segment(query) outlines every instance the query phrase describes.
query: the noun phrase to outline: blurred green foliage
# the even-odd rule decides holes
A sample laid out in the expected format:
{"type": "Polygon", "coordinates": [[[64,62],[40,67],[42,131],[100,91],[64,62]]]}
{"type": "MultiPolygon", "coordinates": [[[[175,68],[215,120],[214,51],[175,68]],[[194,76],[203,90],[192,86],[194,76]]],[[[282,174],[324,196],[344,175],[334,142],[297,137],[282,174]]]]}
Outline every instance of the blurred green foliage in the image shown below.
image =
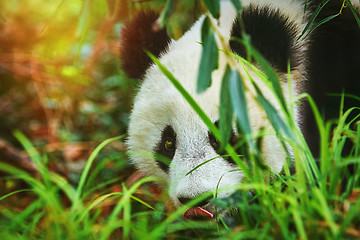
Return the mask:
{"type": "Polygon", "coordinates": [[[119,69],[119,61],[117,55],[121,24],[128,16],[129,8],[121,9],[127,1],[67,1],[63,0],[53,1],[36,0],[20,1],[0,1],[1,16],[0,27],[0,77],[1,81],[0,90],[0,137],[17,145],[12,135],[12,130],[18,129],[27,134],[35,144],[40,143],[47,143],[73,141],[100,141],[107,137],[119,135],[125,132],[135,81],[126,78],[119,69]]]}
{"type": "MultiPolygon", "coordinates": [[[[120,69],[120,60],[118,56],[120,32],[123,24],[139,6],[127,0],[76,0],[72,1],[60,0],[49,1],[41,0],[0,1],[0,150],[3,143],[13,146],[17,156],[25,156],[22,146],[12,133],[17,130],[25,134],[39,151],[46,157],[49,169],[62,175],[76,186],[83,167],[92,150],[105,139],[126,133],[128,118],[137,81],[127,78],[120,69]]],[[[95,161],[97,167],[93,169],[97,174],[94,183],[101,183],[110,179],[124,180],[134,172],[125,155],[125,147],[122,141],[117,141],[101,153],[95,161]]],[[[0,179],[0,194],[16,189],[20,184],[8,179],[0,179]]],[[[0,161],[9,163],[20,168],[28,169],[20,159],[17,163],[10,157],[0,151],[0,161]]]]}

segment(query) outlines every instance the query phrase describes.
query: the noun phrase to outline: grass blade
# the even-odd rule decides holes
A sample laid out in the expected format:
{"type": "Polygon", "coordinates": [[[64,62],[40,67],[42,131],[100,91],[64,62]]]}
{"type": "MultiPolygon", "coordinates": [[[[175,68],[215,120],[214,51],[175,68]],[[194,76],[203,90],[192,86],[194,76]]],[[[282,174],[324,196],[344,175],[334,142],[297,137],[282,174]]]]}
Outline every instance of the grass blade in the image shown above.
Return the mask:
{"type": "Polygon", "coordinates": [[[109,238],[110,235],[113,230],[119,227],[119,224],[118,217],[120,213],[126,204],[128,204],[130,199],[131,198],[133,193],[143,184],[149,182],[155,181],[157,180],[153,177],[146,177],[141,179],[135,183],[125,192],[123,196],[116,205],[114,209],[108,219],[106,225],[105,225],[100,238],[104,240],[109,238]]]}
{"type": "Polygon", "coordinates": [[[327,22],[328,22],[338,16],[340,14],[336,14],[325,18],[326,19],[323,19],[314,25],[308,32],[305,36],[304,38],[305,38],[309,35],[317,28],[321,25],[327,22]]]}
{"type": "MultiPolygon", "coordinates": [[[[304,29],[300,35],[297,40],[300,40],[302,37],[310,27],[313,23],[320,12],[329,1],[330,0],[323,0],[318,6],[315,10],[314,12],[308,21],[307,24],[304,29]]],[[[307,35],[308,37],[308,34],[307,35]]]]}
{"type": "Polygon", "coordinates": [[[41,175],[45,174],[44,173],[44,165],[42,161],[42,158],[40,154],[33,145],[30,141],[24,134],[17,130],[16,129],[13,134],[22,145],[32,161],[33,161],[41,175]]]}
{"type": "Polygon", "coordinates": [[[6,198],[15,194],[22,192],[28,192],[33,190],[30,189],[21,189],[23,190],[18,190],[4,195],[0,197],[0,201],[1,201],[6,198]]]}
{"type": "MultiPolygon", "coordinates": [[[[113,141],[115,141],[123,138],[125,136],[121,135],[123,136],[120,136],[108,139],[104,141],[98,146],[95,149],[90,156],[81,175],[78,187],[76,191],[76,199],[78,202],[81,196],[86,179],[88,175],[93,162],[94,161],[96,157],[102,149],[103,148],[108,144],[113,141]]],[[[73,205],[76,206],[76,204],[73,205]]]]}

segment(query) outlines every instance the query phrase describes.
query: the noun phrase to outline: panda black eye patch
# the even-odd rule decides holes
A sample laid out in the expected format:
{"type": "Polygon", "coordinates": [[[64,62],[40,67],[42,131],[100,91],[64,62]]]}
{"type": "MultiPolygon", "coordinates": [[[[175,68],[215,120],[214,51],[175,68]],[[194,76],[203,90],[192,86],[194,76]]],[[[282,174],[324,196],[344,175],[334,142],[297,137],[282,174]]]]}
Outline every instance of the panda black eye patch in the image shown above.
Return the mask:
{"type": "Polygon", "coordinates": [[[171,126],[168,125],[163,129],[160,140],[155,148],[156,158],[158,159],[158,163],[161,169],[162,169],[166,172],[168,172],[170,162],[167,161],[171,161],[175,154],[176,148],[176,134],[174,130],[171,126]]]}
{"type": "MultiPolygon", "coordinates": [[[[210,144],[212,147],[216,152],[218,151],[220,147],[220,143],[210,131],[208,132],[208,136],[210,144]]],[[[215,121],[214,123],[217,128],[219,128],[219,121],[215,121]]]]}
{"type": "MultiPolygon", "coordinates": [[[[220,148],[220,143],[210,131],[208,132],[208,136],[210,144],[215,151],[220,155],[226,155],[226,151],[219,152],[220,148]]],[[[229,141],[229,143],[234,147],[238,142],[238,138],[233,130],[230,138],[229,141]]],[[[230,158],[232,157],[225,157],[225,159],[229,162],[233,164],[235,164],[235,162],[230,158]]],[[[217,121],[214,123],[216,127],[219,127],[219,121],[217,121]]],[[[236,149],[237,153],[240,155],[239,151],[240,150],[236,149]]]]}

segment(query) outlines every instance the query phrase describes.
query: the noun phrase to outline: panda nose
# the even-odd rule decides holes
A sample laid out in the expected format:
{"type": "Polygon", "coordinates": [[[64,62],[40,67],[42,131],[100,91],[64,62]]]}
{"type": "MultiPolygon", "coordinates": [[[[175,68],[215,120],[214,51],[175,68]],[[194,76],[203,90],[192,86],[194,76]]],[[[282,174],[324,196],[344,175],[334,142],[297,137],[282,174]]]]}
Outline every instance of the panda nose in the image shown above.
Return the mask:
{"type": "MultiPolygon", "coordinates": [[[[184,205],[188,203],[189,201],[193,200],[193,198],[183,197],[179,197],[178,199],[182,205],[184,205]]],[[[203,206],[209,203],[209,200],[212,198],[208,198],[202,201],[197,204],[199,206],[203,206]]]]}

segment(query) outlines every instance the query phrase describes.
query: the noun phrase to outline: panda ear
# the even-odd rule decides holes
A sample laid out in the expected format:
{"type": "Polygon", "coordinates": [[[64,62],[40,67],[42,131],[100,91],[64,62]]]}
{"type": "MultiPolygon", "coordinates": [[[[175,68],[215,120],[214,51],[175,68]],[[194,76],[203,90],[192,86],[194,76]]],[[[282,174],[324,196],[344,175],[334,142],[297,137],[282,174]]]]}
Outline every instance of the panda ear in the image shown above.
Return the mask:
{"type": "Polygon", "coordinates": [[[159,16],[160,15],[151,10],[139,11],[132,20],[124,25],[122,29],[120,43],[120,49],[121,67],[123,70],[129,77],[137,79],[142,79],[146,71],[150,66],[152,62],[144,50],[148,50],[157,57],[166,50],[171,40],[166,31],[166,29],[155,29],[154,25],[159,16]]]}

